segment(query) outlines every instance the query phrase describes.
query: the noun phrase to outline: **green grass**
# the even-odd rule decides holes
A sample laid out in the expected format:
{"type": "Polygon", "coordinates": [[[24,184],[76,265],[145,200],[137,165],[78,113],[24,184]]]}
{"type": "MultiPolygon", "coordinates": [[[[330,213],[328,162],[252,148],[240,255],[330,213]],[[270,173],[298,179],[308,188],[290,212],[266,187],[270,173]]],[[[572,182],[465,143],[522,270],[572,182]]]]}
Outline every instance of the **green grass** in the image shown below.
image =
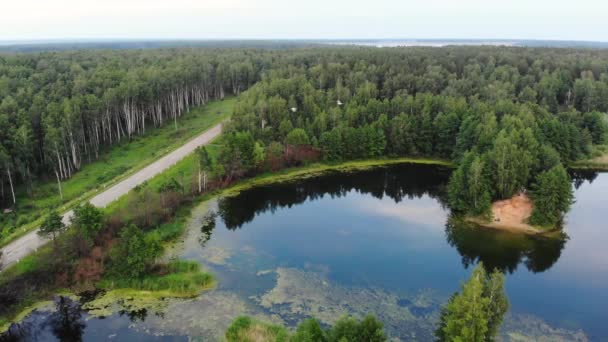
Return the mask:
{"type": "Polygon", "coordinates": [[[16,226],[11,232],[2,234],[0,241],[0,247],[5,245],[28,232],[38,226],[46,214],[52,210],[65,211],[85,200],[90,198],[105,188],[142,168],[158,158],[179,147],[195,136],[229,117],[235,103],[235,98],[231,98],[221,101],[213,101],[205,106],[194,108],[178,120],[178,130],[171,121],[161,128],[154,128],[150,127],[145,135],[134,137],[130,142],[124,141],[118,145],[113,146],[101,154],[98,160],[86,165],[70,179],[63,182],[62,187],[64,198],[60,198],[55,180],[37,181],[33,186],[32,196],[27,195],[25,187],[17,188],[17,205],[14,213],[0,221],[4,227],[16,226]]]}
{"type": "Polygon", "coordinates": [[[204,290],[212,287],[216,284],[211,274],[201,271],[200,266],[197,262],[178,260],[169,263],[156,273],[150,274],[140,278],[110,278],[100,281],[97,285],[99,288],[107,290],[122,289],[128,289],[140,291],[148,291],[155,292],[158,297],[193,297],[198,295],[204,290]]]}
{"type": "Polygon", "coordinates": [[[416,164],[435,165],[449,167],[453,167],[451,162],[435,159],[411,158],[399,157],[401,158],[389,158],[371,159],[332,163],[326,163],[320,162],[298,167],[281,170],[277,172],[269,172],[257,175],[256,177],[245,179],[220,192],[224,196],[232,196],[237,194],[241,191],[257,186],[272,184],[319,176],[327,172],[333,171],[350,172],[361,171],[377,167],[399,164],[416,164]]]}
{"type": "Polygon", "coordinates": [[[225,333],[225,338],[227,342],[252,342],[265,341],[274,342],[289,341],[289,333],[287,329],[281,326],[259,321],[242,315],[234,320],[225,333]]]}

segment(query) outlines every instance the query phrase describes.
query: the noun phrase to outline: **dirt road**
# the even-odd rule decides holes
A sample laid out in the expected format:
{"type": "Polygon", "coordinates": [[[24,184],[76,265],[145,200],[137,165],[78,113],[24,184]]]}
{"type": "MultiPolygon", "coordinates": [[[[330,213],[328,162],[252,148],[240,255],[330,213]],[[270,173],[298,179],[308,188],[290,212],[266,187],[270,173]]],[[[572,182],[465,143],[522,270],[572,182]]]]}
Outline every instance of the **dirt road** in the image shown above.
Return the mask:
{"type": "MultiPolygon", "coordinates": [[[[221,133],[222,124],[219,124],[196,137],[177,149],[171,152],[145,167],[139,171],[95,196],[89,202],[97,207],[104,207],[127,193],[141,183],[152,178],[166,169],[172,166],[192,152],[198,147],[207,144],[215,138],[221,133]]],[[[45,244],[48,240],[42,238],[37,234],[38,228],[9,244],[3,248],[2,265],[0,265],[0,270],[5,268],[21,259],[45,244]]],[[[68,225],[74,212],[70,211],[63,214],[63,220],[68,225]]]]}

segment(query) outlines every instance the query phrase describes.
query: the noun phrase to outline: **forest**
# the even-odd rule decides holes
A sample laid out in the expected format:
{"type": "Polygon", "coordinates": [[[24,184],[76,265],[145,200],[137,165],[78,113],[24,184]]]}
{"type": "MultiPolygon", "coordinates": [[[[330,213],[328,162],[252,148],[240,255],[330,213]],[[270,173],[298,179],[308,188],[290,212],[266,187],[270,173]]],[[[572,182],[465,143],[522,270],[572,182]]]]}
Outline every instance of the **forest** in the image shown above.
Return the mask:
{"type": "MultiPolygon", "coordinates": [[[[64,287],[76,290],[129,288],[149,291],[170,290],[184,296],[196,295],[213,284],[213,277],[199,269],[197,264],[162,260],[163,245],[180,239],[188,209],[201,195],[244,178],[319,161],[330,165],[353,160],[404,157],[443,161],[453,166],[445,200],[443,188],[436,190],[453,211],[469,215],[485,215],[494,200],[507,198],[526,189],[536,204],[531,223],[546,226],[558,224],[574,199],[568,167],[575,161],[593,156],[607,141],[608,81],[608,51],[501,47],[394,48],[386,49],[355,47],[299,47],[287,49],[249,48],[188,48],[125,50],[89,50],[0,54],[0,202],[2,209],[17,209],[16,188],[36,199],[36,183],[53,182],[61,194],[61,184],[119,144],[127,144],[154,127],[176,127],[180,117],[197,106],[232,95],[236,98],[233,113],[216,145],[200,148],[174,169],[140,186],[104,211],[87,204],[77,206],[71,230],[61,222],[60,208],[49,206],[39,234],[53,240],[45,247],[2,275],[0,291],[0,323],[7,323],[17,312],[64,287]]],[[[472,279],[443,308],[436,336],[441,340],[450,340],[472,327],[478,341],[495,334],[509,305],[502,293],[504,279],[499,273],[477,268],[472,279]],[[464,306],[489,294],[493,300],[485,299],[472,306],[478,326],[462,319],[464,306]]],[[[406,182],[416,174],[403,174],[392,183],[376,180],[392,190],[385,193],[396,198],[417,193],[417,188],[406,182]]],[[[340,329],[319,327],[311,320],[302,327],[301,334],[320,333],[327,340],[340,340],[340,329]]],[[[383,341],[382,325],[370,318],[365,325],[383,341]]],[[[256,323],[243,319],[235,323],[233,334],[256,323]]],[[[257,197],[255,204],[263,211],[276,206],[257,197]]],[[[297,201],[306,191],[286,196],[284,202],[297,201]]],[[[346,320],[344,326],[357,330],[360,323],[346,320]]],[[[228,226],[237,227],[249,218],[243,217],[228,226]]],[[[376,183],[368,182],[371,193],[376,183]]]]}
{"type": "Polygon", "coordinates": [[[449,206],[457,212],[474,215],[486,215],[493,200],[509,198],[522,190],[529,190],[537,208],[529,221],[537,226],[555,226],[572,202],[572,190],[566,168],[571,163],[594,153],[594,146],[606,143],[606,118],[608,87],[608,73],[599,51],[574,51],[559,54],[553,49],[481,48],[411,49],[380,50],[370,49],[321,51],[330,54],[331,58],[317,60],[299,68],[291,64],[274,69],[239,98],[227,134],[227,141],[255,147],[238,150],[225,148],[219,159],[226,177],[241,176],[255,168],[255,150],[266,154],[266,160],[281,160],[288,164],[299,164],[317,158],[333,161],[384,157],[413,156],[451,160],[457,166],[449,185],[449,206]],[[277,158],[277,151],[283,151],[282,158],[277,158]]]}
{"type": "Polygon", "coordinates": [[[486,212],[491,201],[508,197],[526,188],[542,209],[532,219],[539,224],[555,224],[572,201],[568,187],[562,185],[570,180],[564,169],[574,161],[594,154],[594,146],[606,143],[608,101],[608,54],[605,50],[489,47],[404,48],[386,49],[330,46],[283,49],[242,48],[187,48],[128,50],[91,50],[0,54],[0,179],[2,208],[9,208],[16,203],[15,187],[23,187],[33,197],[33,180],[56,181],[60,192],[62,182],[115,144],[145,132],[147,128],[173,124],[187,109],[230,94],[239,95],[232,119],[223,136],[224,145],[211,171],[213,177],[231,180],[265,170],[274,170],[315,160],[338,161],[389,156],[414,156],[455,161],[457,168],[450,183],[450,207],[472,215],[486,212]]]}

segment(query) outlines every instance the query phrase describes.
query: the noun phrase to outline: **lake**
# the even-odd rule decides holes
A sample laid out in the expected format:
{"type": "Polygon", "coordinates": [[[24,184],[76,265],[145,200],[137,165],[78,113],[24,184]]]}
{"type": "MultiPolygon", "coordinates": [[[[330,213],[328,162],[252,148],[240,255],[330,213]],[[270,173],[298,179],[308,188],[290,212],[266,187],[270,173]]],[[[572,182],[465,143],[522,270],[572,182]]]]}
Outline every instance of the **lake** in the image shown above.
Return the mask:
{"type": "Polygon", "coordinates": [[[59,336],[81,336],[86,341],[125,340],[218,340],[229,323],[240,314],[293,326],[310,315],[329,325],[344,314],[359,315],[374,314],[383,322],[389,337],[402,340],[431,341],[440,307],[468,276],[474,266],[481,261],[488,267],[506,272],[506,289],[511,305],[501,331],[503,339],[531,338],[552,341],[608,341],[608,325],[604,324],[608,313],[608,232],[604,219],[608,194],[608,173],[573,172],[576,201],[566,218],[563,240],[518,235],[470,226],[452,218],[445,202],[445,189],[450,169],[421,165],[399,165],[349,173],[333,172],[323,176],[246,190],[234,197],[221,199],[194,209],[185,238],[171,252],[172,256],[198,261],[218,278],[218,287],[192,300],[168,300],[154,308],[133,310],[124,302],[120,311],[101,318],[82,311],[78,304],[66,300],[34,312],[12,331],[29,340],[54,341],[59,336]]]}

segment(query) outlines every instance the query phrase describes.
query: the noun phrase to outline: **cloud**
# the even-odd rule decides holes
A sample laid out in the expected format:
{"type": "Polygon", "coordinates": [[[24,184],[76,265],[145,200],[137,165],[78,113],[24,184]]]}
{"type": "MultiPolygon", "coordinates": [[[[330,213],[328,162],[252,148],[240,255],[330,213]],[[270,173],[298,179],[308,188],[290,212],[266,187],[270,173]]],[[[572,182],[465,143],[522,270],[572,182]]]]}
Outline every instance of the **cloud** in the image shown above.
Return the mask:
{"type": "Polygon", "coordinates": [[[6,0],[0,12],[0,39],[78,38],[83,37],[98,38],[287,38],[514,38],[600,40],[608,40],[608,22],[603,18],[608,12],[608,3],[604,1],[580,0],[573,6],[571,1],[559,0],[524,0],[502,1],[472,0],[465,1],[439,0],[416,1],[412,0],[378,0],[374,2],[351,0],[324,1],[320,0],[296,1],[272,0],[115,0],[93,1],[71,0],[6,0]]]}
{"type": "Polygon", "coordinates": [[[359,209],[369,214],[383,217],[399,221],[406,224],[413,224],[419,227],[423,228],[427,231],[443,233],[444,228],[447,218],[447,212],[434,200],[425,196],[425,197],[419,200],[405,200],[399,203],[384,201],[380,201],[370,198],[366,198],[358,203],[359,209]]]}

